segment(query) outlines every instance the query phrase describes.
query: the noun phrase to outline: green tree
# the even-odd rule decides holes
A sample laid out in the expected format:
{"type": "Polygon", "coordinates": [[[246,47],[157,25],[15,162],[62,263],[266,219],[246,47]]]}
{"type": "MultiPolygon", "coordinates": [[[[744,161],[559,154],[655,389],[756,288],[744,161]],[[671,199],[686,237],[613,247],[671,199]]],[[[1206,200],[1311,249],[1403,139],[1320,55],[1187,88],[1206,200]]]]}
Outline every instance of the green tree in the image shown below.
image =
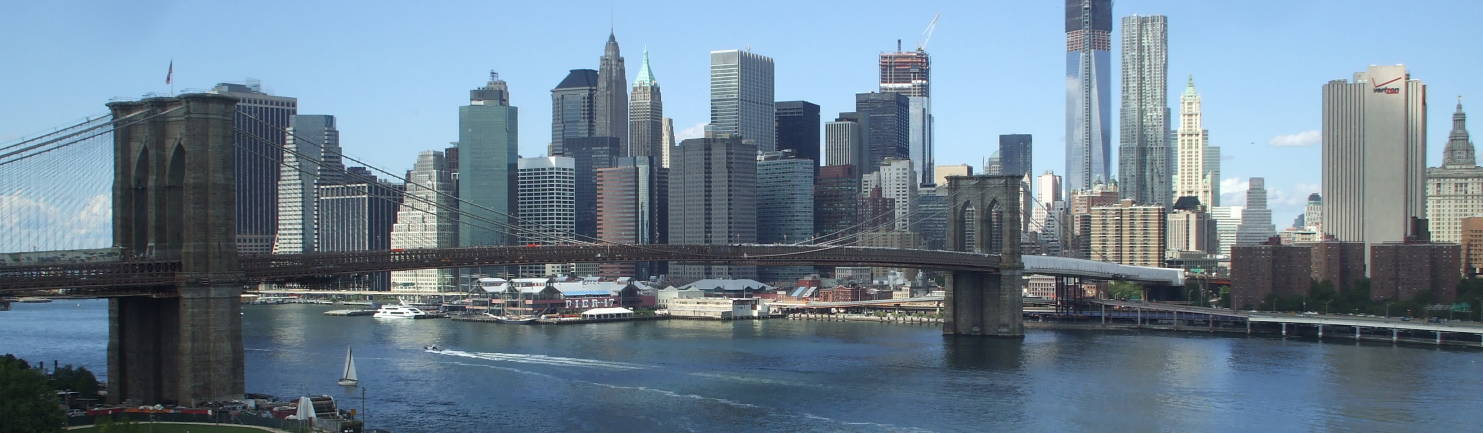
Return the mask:
{"type": "Polygon", "coordinates": [[[1119,281],[1113,281],[1108,284],[1108,295],[1114,299],[1143,300],[1143,287],[1134,283],[1119,281]]]}
{"type": "Polygon", "coordinates": [[[50,383],[53,388],[57,390],[78,392],[85,398],[97,398],[99,385],[95,375],[83,366],[75,368],[71,365],[66,365],[53,372],[50,383]]]}
{"type": "Polygon", "coordinates": [[[65,415],[57,401],[54,391],[47,383],[47,379],[41,372],[27,367],[24,360],[7,355],[0,358],[0,421],[0,433],[60,432],[65,422],[65,415]]]}

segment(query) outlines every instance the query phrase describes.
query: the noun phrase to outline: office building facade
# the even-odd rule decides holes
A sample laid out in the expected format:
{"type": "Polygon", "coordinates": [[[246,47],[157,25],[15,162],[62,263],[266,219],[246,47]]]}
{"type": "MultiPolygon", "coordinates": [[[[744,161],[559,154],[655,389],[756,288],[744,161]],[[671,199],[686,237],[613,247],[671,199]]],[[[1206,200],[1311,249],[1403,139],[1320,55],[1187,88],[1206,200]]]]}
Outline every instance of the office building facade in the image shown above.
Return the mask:
{"type": "MultiPolygon", "coordinates": [[[[787,151],[764,152],[756,163],[757,201],[757,242],[767,244],[789,244],[809,241],[814,235],[814,211],[815,201],[813,183],[816,161],[796,156],[787,151]]],[[[759,274],[763,281],[791,282],[814,272],[812,266],[768,266],[759,268],[759,274]]]]}
{"type": "MultiPolygon", "coordinates": [[[[558,244],[561,240],[571,238],[575,232],[576,210],[576,176],[575,159],[569,157],[549,156],[518,159],[518,216],[521,227],[521,244],[558,244]]],[[[536,277],[570,273],[571,269],[565,264],[521,265],[519,271],[521,276],[536,277]]]]}
{"type": "Polygon", "coordinates": [[[841,114],[835,121],[826,123],[825,128],[826,146],[825,165],[834,166],[852,166],[858,168],[874,166],[867,164],[869,152],[866,146],[866,137],[868,126],[868,118],[853,112],[846,112],[841,114]]]}
{"type": "MultiPolygon", "coordinates": [[[[403,197],[402,186],[389,184],[372,177],[368,178],[347,178],[343,184],[317,186],[317,197],[320,226],[317,231],[317,250],[322,252],[387,250],[391,248],[391,235],[396,216],[403,197]]],[[[382,291],[390,290],[390,272],[373,272],[367,275],[342,279],[341,288],[382,291]]]]}
{"type": "Polygon", "coordinates": [[[648,158],[658,161],[668,155],[665,140],[665,131],[661,93],[659,84],[654,77],[649,60],[647,49],[643,54],[642,64],[634,82],[629,100],[628,122],[627,155],[648,158]]]}
{"type": "Polygon", "coordinates": [[[603,54],[599,60],[598,79],[595,92],[594,115],[594,136],[617,137],[621,149],[628,155],[633,154],[629,146],[629,111],[628,91],[625,64],[614,34],[610,32],[610,36],[605,45],[603,54]]]}
{"type": "Polygon", "coordinates": [[[820,168],[814,184],[815,212],[815,234],[821,242],[836,240],[849,233],[859,221],[860,195],[860,176],[853,165],[827,165],[820,168]]]}
{"type": "Polygon", "coordinates": [[[870,92],[856,94],[856,113],[862,118],[866,119],[863,130],[864,136],[865,159],[863,163],[871,167],[879,164],[887,158],[909,160],[910,105],[907,97],[903,94],[870,92]]]}
{"type": "Polygon", "coordinates": [[[1371,66],[1365,71],[1354,74],[1353,80],[1334,80],[1323,86],[1322,161],[1322,195],[1324,199],[1324,232],[1340,240],[1364,242],[1368,244],[1403,241],[1409,234],[1410,218],[1425,217],[1426,85],[1412,78],[1404,65],[1371,66]]]}
{"type": "Polygon", "coordinates": [[[279,192],[278,187],[287,135],[284,130],[290,127],[291,117],[297,114],[297,98],[272,95],[263,92],[260,83],[250,80],[247,84],[219,83],[209,92],[237,98],[233,136],[236,158],[235,174],[236,182],[236,201],[237,247],[239,252],[247,254],[264,254],[272,252],[277,226],[279,192]]]}
{"type": "MultiPolygon", "coordinates": [[[[755,243],[757,238],[757,147],[741,137],[724,134],[713,134],[709,137],[683,140],[675,151],[670,171],[669,222],[668,236],[671,244],[718,244],[755,243]]],[[[756,267],[743,265],[720,265],[672,263],[669,276],[678,281],[692,281],[709,278],[756,279],[756,267]]]]}
{"type": "Polygon", "coordinates": [[[315,252],[318,237],[316,232],[321,220],[317,197],[318,186],[340,184],[344,170],[339,142],[339,135],[333,115],[293,115],[286,135],[283,159],[278,186],[278,223],[273,246],[273,254],[290,254],[315,252]]]}
{"type": "Polygon", "coordinates": [[[557,156],[566,155],[564,144],[566,139],[595,136],[597,132],[596,121],[596,95],[599,78],[598,71],[587,69],[574,69],[551,91],[552,101],[552,134],[547,155],[557,156]]]}
{"type": "MultiPolygon", "coordinates": [[[[597,189],[597,237],[603,241],[624,244],[668,244],[667,232],[668,228],[668,169],[657,166],[646,158],[620,158],[615,167],[596,169],[597,189]]],[[[605,277],[632,277],[645,278],[665,273],[663,263],[604,263],[599,266],[599,275],[605,277]]]]}
{"type": "Polygon", "coordinates": [[[458,173],[458,196],[460,204],[459,246],[508,245],[513,243],[512,228],[517,226],[514,216],[518,215],[518,108],[507,104],[509,94],[491,90],[506,88],[506,84],[496,76],[491,76],[491,81],[483,88],[486,92],[471,92],[470,104],[459,108],[458,173]]]}
{"type": "Polygon", "coordinates": [[[780,151],[792,151],[797,157],[812,160],[816,166],[822,163],[820,140],[820,106],[806,101],[780,101],[775,103],[776,148],[780,151]]]}
{"type": "Polygon", "coordinates": [[[1208,131],[1203,128],[1202,100],[1195,88],[1192,77],[1180,97],[1180,121],[1176,135],[1176,171],[1173,179],[1174,197],[1195,197],[1204,205],[1210,208],[1219,206],[1219,149],[1209,145],[1208,138],[1208,131]]]}
{"type": "Polygon", "coordinates": [[[892,200],[894,204],[894,211],[883,230],[910,231],[915,206],[919,180],[914,174],[911,161],[907,159],[895,158],[889,158],[880,162],[873,173],[867,173],[862,180],[862,195],[869,195],[871,188],[880,188],[882,197],[892,200]]]}
{"type": "Polygon", "coordinates": [[[1275,226],[1271,223],[1271,211],[1267,206],[1267,194],[1264,185],[1264,178],[1258,177],[1251,177],[1248,182],[1248,188],[1246,192],[1246,204],[1242,212],[1241,221],[1237,229],[1236,240],[1237,245],[1266,243],[1270,237],[1276,236],[1275,226]]]}
{"type": "Polygon", "coordinates": [[[1453,115],[1453,126],[1445,149],[1442,167],[1427,168],[1426,190],[1427,217],[1429,221],[1432,241],[1459,243],[1463,238],[1462,219],[1470,217],[1483,216],[1483,167],[1477,166],[1474,148],[1465,125],[1466,117],[1460,99],[1453,115]]]}
{"type": "Polygon", "coordinates": [[[759,151],[776,151],[775,139],[774,72],[773,59],[747,50],[723,50],[710,52],[710,73],[711,130],[717,134],[728,134],[752,141],[759,151]]]}
{"type": "MultiPolygon", "coordinates": [[[[394,249],[447,248],[457,247],[459,240],[450,169],[443,153],[436,151],[425,151],[420,153],[408,177],[403,200],[400,206],[392,229],[390,247],[394,249]]],[[[454,269],[421,269],[391,272],[391,290],[407,292],[442,292],[456,289],[454,269]]]]}

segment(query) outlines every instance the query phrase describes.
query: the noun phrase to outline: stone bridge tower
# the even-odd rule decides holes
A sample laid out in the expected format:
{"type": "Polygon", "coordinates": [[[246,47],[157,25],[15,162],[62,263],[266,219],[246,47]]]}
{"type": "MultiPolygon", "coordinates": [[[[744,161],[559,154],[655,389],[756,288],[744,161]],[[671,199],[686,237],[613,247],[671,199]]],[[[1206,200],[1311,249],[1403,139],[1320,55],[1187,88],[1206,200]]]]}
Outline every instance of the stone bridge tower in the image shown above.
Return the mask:
{"type": "Polygon", "coordinates": [[[949,206],[947,237],[947,249],[1000,255],[1002,259],[999,273],[953,271],[948,275],[945,302],[944,334],[1023,337],[1021,274],[1023,267],[1020,257],[1020,176],[954,176],[948,178],[947,191],[949,206]]]}
{"type": "Polygon", "coordinates": [[[111,298],[109,310],[108,380],[110,401],[153,403],[172,401],[182,404],[241,398],[244,392],[244,368],[240,313],[241,278],[235,241],[235,163],[234,132],[235,98],[204,93],[107,104],[114,118],[115,177],[113,191],[114,244],[129,257],[144,260],[178,260],[182,263],[173,286],[155,288],[155,295],[111,298]]]}

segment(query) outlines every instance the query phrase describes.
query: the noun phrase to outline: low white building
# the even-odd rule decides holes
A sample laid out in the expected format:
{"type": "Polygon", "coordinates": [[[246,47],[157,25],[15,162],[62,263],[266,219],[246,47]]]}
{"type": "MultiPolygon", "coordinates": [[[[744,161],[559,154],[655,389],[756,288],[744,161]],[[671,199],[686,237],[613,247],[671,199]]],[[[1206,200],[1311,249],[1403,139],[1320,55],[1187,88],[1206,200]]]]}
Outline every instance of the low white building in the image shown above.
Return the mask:
{"type": "Polygon", "coordinates": [[[585,311],[581,313],[582,319],[587,320],[610,319],[625,319],[633,317],[633,311],[626,308],[616,307],[610,307],[606,308],[596,308],[585,311]]]}
{"type": "Polygon", "coordinates": [[[702,298],[680,299],[676,298],[669,301],[668,308],[670,316],[680,318],[701,318],[727,320],[761,318],[769,316],[769,305],[761,298],[702,298]]]}
{"type": "Polygon", "coordinates": [[[671,301],[677,299],[694,299],[704,297],[704,291],[694,288],[682,289],[673,286],[656,291],[656,306],[660,308],[667,308],[671,301]]]}

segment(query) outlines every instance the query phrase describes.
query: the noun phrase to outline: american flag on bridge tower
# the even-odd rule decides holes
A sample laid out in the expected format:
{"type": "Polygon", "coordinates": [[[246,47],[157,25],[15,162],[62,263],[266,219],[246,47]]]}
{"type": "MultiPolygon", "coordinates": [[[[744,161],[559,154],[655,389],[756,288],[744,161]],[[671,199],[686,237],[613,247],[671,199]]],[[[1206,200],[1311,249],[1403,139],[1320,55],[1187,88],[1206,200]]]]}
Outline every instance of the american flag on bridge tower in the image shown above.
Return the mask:
{"type": "Polygon", "coordinates": [[[167,70],[167,75],[165,79],[165,84],[172,84],[173,76],[173,59],[170,60],[169,66],[167,70]]]}

